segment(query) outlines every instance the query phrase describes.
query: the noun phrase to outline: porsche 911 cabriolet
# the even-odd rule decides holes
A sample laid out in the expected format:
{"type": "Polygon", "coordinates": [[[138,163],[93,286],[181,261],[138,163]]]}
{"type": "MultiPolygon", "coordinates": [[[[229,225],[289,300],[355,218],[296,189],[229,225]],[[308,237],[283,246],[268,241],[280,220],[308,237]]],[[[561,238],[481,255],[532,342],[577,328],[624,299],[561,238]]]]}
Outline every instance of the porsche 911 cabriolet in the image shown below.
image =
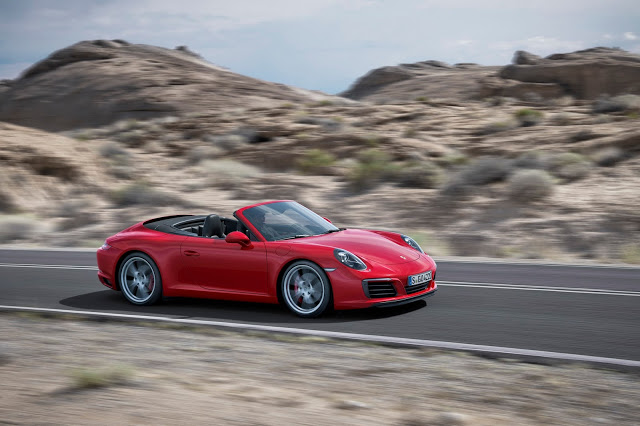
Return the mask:
{"type": "Polygon", "coordinates": [[[436,264],[410,236],[386,231],[338,228],[329,221],[294,201],[270,201],[244,207],[236,211],[232,218],[215,215],[178,215],[156,218],[136,224],[108,238],[97,252],[98,278],[103,285],[121,292],[128,301],[137,305],[149,305],[169,297],[194,297],[283,304],[293,313],[302,317],[315,317],[330,309],[347,309],[390,306],[412,302],[433,295],[436,291],[436,264]]]}

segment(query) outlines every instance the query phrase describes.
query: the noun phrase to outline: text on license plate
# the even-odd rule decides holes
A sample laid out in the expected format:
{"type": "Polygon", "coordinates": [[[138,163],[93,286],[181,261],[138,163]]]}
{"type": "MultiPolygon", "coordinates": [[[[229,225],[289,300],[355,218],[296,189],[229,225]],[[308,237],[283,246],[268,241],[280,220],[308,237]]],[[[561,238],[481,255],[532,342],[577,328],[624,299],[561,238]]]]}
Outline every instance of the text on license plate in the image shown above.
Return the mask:
{"type": "Polygon", "coordinates": [[[420,284],[431,281],[432,275],[432,271],[428,271],[420,274],[409,276],[408,281],[408,286],[420,284]]]}

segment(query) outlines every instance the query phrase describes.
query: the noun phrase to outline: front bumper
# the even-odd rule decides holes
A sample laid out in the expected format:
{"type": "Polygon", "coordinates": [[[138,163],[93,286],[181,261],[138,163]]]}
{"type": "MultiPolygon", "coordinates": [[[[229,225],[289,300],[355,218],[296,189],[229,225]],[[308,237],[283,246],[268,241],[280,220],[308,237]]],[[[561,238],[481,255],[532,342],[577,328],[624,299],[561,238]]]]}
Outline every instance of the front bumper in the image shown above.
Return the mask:
{"type": "Polygon", "coordinates": [[[395,265],[374,265],[370,270],[364,271],[351,270],[341,265],[327,274],[331,282],[334,299],[334,306],[335,310],[391,306],[401,305],[432,296],[438,288],[435,279],[436,266],[432,259],[425,255],[414,261],[395,265]],[[408,277],[413,275],[422,273],[428,271],[433,271],[433,279],[424,287],[419,290],[408,286],[408,277]],[[373,282],[379,284],[372,287],[373,282]]]}
{"type": "Polygon", "coordinates": [[[428,291],[424,293],[418,294],[401,299],[389,300],[376,303],[373,304],[372,307],[391,307],[398,306],[414,302],[420,300],[422,300],[434,295],[437,290],[437,284],[433,289],[428,291]]]}

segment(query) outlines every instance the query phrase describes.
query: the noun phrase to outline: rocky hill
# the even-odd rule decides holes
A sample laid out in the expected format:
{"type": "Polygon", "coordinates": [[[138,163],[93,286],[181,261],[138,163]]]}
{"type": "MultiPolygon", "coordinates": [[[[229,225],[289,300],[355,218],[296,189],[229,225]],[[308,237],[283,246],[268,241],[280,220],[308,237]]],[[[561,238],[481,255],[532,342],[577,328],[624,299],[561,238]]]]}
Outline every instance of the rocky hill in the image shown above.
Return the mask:
{"type": "Polygon", "coordinates": [[[279,102],[307,102],[327,99],[327,95],[246,77],[209,63],[185,47],[179,47],[174,50],[122,41],[97,40],[81,42],[55,52],[25,71],[18,80],[0,82],[0,121],[53,131],[99,126],[123,119],[144,119],[212,109],[228,109],[240,106],[261,106],[279,102]]]}
{"type": "Polygon", "coordinates": [[[556,54],[543,58],[524,51],[515,52],[513,64],[502,67],[490,67],[473,64],[462,64],[450,65],[437,61],[427,61],[375,69],[359,79],[341,95],[353,99],[383,103],[414,100],[422,98],[459,101],[497,97],[511,97],[532,101],[546,100],[566,96],[591,100],[603,95],[640,94],[640,56],[618,49],[601,47],[563,54],[556,54]]]}

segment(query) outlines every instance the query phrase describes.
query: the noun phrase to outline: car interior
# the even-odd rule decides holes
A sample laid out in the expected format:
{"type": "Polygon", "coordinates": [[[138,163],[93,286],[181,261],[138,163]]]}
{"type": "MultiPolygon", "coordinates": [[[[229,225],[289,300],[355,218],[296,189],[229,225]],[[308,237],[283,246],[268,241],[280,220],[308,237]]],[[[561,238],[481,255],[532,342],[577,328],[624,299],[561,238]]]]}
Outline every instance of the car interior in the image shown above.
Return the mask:
{"type": "Polygon", "coordinates": [[[253,241],[260,241],[240,222],[234,218],[221,217],[216,214],[212,214],[205,216],[173,216],[160,218],[145,222],[145,227],[166,233],[207,238],[221,239],[225,239],[228,234],[234,231],[238,231],[243,233],[248,236],[253,241]]]}

